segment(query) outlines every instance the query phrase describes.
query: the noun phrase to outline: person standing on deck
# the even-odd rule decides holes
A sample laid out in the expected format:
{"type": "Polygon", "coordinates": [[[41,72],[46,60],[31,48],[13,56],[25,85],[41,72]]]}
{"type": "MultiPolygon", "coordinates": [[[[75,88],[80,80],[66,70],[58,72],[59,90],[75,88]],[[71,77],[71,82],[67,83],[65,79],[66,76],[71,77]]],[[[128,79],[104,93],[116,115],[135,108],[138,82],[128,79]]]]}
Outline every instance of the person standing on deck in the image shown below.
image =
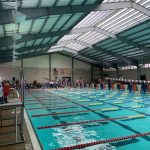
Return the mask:
{"type": "Polygon", "coordinates": [[[10,90],[10,86],[8,81],[5,81],[3,85],[3,94],[5,103],[7,103],[7,98],[9,94],[10,90]]]}

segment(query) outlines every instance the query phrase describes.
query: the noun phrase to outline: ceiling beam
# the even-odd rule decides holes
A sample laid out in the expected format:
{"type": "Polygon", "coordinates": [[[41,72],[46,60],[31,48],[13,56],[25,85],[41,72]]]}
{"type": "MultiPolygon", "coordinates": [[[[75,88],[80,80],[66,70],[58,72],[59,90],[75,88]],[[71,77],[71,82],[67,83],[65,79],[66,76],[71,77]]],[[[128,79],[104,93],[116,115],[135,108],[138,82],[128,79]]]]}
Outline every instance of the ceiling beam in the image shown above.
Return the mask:
{"type": "MultiPolygon", "coordinates": [[[[133,6],[133,2],[117,2],[113,3],[105,3],[100,5],[96,4],[81,5],[65,6],[66,7],[62,6],[52,7],[51,8],[47,7],[39,8],[20,8],[19,7],[18,12],[25,14],[23,15],[26,15],[26,19],[30,19],[42,17],[52,15],[72,14],[79,13],[88,13],[92,11],[97,11],[114,10],[118,9],[131,8],[133,6]]],[[[0,24],[5,24],[12,23],[14,22],[14,18],[11,9],[7,10],[0,9],[0,24]]]]}
{"type": "Polygon", "coordinates": [[[103,61],[98,59],[93,58],[95,59],[88,57],[88,55],[84,55],[77,51],[73,49],[66,47],[63,48],[64,50],[65,51],[73,54],[73,57],[78,57],[76,56],[85,57],[83,58],[88,59],[92,61],[96,62],[100,64],[103,64],[108,66],[112,65],[108,62],[107,61],[103,61]]]}
{"type": "Polygon", "coordinates": [[[116,35],[107,31],[103,29],[101,29],[97,27],[96,26],[95,30],[100,33],[104,34],[109,37],[122,41],[123,43],[127,43],[127,44],[132,46],[136,48],[138,48],[144,51],[145,52],[150,54],[150,49],[148,48],[143,45],[138,44],[138,43],[131,41],[133,40],[128,40],[128,39],[118,35],[116,35]]]}
{"type": "Polygon", "coordinates": [[[118,39],[123,42],[129,44],[127,45],[131,45],[135,47],[136,48],[140,48],[138,49],[142,50],[147,53],[150,54],[150,48],[148,48],[143,45],[141,45],[137,43],[132,41],[133,40],[127,40],[129,39],[119,36],[117,36],[117,40],[118,39]]]}
{"type": "Polygon", "coordinates": [[[66,45],[72,43],[76,43],[84,46],[95,50],[99,52],[101,52],[105,54],[110,55],[113,57],[115,57],[119,59],[119,60],[127,63],[128,64],[136,64],[136,62],[126,57],[122,56],[110,51],[108,51],[99,47],[92,45],[89,44],[85,42],[77,40],[69,40],[67,41],[63,41],[57,43],[59,44],[57,45],[62,44],[66,45]]]}
{"type": "MultiPolygon", "coordinates": [[[[140,49],[144,50],[144,52],[150,53],[150,50],[144,46],[138,44],[130,40],[130,41],[123,37],[121,37],[112,33],[109,32],[103,29],[101,29],[97,27],[85,27],[87,28],[74,29],[71,31],[70,32],[71,34],[78,33],[83,33],[89,31],[96,31],[109,37],[114,38],[128,44],[129,45],[131,45],[140,49]]],[[[29,40],[37,39],[38,38],[42,38],[46,37],[59,35],[63,36],[66,33],[70,31],[68,30],[61,32],[47,33],[49,34],[44,33],[36,35],[35,34],[29,35],[25,35],[21,38],[23,39],[18,40],[19,43],[19,41],[21,42],[29,40]]],[[[24,47],[26,48],[17,49],[18,52],[23,52],[27,50],[33,49],[33,48],[35,49],[49,47],[53,45],[51,44],[43,44],[45,45],[30,47],[24,47]]],[[[120,55],[109,52],[109,55],[112,55],[118,58],[119,58],[127,63],[129,63],[130,65],[130,63],[134,64],[134,63],[136,64],[137,63],[131,60],[131,59],[129,60],[126,58],[120,55]]],[[[60,44],[68,44],[72,42],[78,42],[80,41],[70,40],[68,41],[64,41],[58,42],[58,46],[60,44]]],[[[93,46],[89,44],[84,42],[83,44],[83,42],[79,44],[95,49],[95,48],[97,49],[101,49],[97,47],[93,47],[93,46]]],[[[109,51],[103,50],[102,49],[100,50],[106,53],[109,51]]],[[[0,43],[4,43],[4,41],[1,41],[0,43]]],[[[9,41],[8,39],[5,41],[9,41]]]]}
{"type": "Polygon", "coordinates": [[[27,51],[29,51],[34,49],[37,50],[35,49],[40,49],[41,47],[41,49],[45,48],[49,49],[47,48],[53,45],[51,44],[45,44],[41,45],[35,46],[30,46],[17,49],[16,48],[16,52],[21,53],[27,51]]]}
{"type": "MultiPolygon", "coordinates": [[[[23,35],[21,39],[16,42],[17,44],[22,43],[26,41],[26,42],[32,40],[43,38],[51,37],[62,36],[66,34],[76,34],[83,33],[91,31],[96,31],[107,36],[121,41],[128,44],[129,45],[131,45],[135,47],[143,50],[144,52],[149,53],[150,53],[150,52],[149,48],[146,47],[142,45],[140,45],[137,43],[120,36],[114,34],[107,31],[103,29],[101,29],[97,27],[84,27],[86,28],[72,29],[70,32],[70,30],[51,32],[47,33],[35,34],[23,35]]],[[[0,47],[12,46],[11,45],[13,44],[13,40],[12,37],[7,37],[9,38],[1,39],[0,40],[0,47]]]]}
{"type": "Polygon", "coordinates": [[[98,59],[94,57],[90,57],[89,55],[85,54],[79,52],[79,53],[81,57],[85,57],[92,60],[93,61],[95,61],[99,63],[110,67],[111,65],[111,63],[107,61],[103,61],[100,59],[98,59]]]}
{"type": "MultiPolygon", "coordinates": [[[[72,29],[70,32],[70,29],[69,29],[62,31],[49,32],[36,34],[32,34],[22,35],[21,39],[17,40],[16,39],[16,44],[17,44],[30,41],[33,40],[44,38],[54,37],[59,36],[71,34],[76,34],[83,33],[91,31],[95,31],[95,27],[84,27],[86,28],[72,29]]],[[[13,39],[12,37],[8,37],[6,38],[1,38],[0,41],[0,47],[5,47],[13,45],[14,40],[13,39]]]]}
{"type": "Polygon", "coordinates": [[[81,57],[77,55],[78,56],[73,56],[69,53],[64,52],[66,51],[60,51],[62,52],[58,52],[58,54],[70,57],[72,57],[78,60],[83,61],[91,65],[91,64],[95,66],[93,67],[99,67],[97,68],[102,67],[102,65],[95,61],[89,60],[88,60],[85,58],[81,57]]]}
{"type": "Polygon", "coordinates": [[[141,5],[134,2],[133,4],[133,8],[148,16],[150,17],[150,10],[142,6],[141,5]]]}

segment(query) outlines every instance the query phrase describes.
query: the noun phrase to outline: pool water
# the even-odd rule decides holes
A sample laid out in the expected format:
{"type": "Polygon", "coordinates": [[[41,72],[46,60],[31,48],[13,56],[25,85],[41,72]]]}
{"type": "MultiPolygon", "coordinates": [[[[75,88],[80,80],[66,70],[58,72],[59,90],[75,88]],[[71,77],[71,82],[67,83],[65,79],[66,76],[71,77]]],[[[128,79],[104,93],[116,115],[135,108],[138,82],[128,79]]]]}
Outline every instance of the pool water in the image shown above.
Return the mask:
{"type": "MultiPolygon", "coordinates": [[[[80,144],[109,139],[137,134],[150,131],[149,127],[150,123],[150,94],[141,95],[140,93],[128,93],[125,91],[117,91],[99,90],[77,89],[64,89],[62,90],[55,90],[50,92],[42,91],[35,91],[30,94],[26,94],[25,99],[25,107],[33,127],[41,146],[42,150],[49,150],[61,148],[68,146],[76,145],[80,144]],[[50,127],[51,125],[64,124],[75,122],[98,120],[102,120],[108,118],[117,118],[120,117],[127,117],[124,119],[119,119],[103,122],[95,122],[76,124],[71,124],[66,126],[50,127]]],[[[141,150],[148,150],[150,147],[150,136],[145,136],[112,143],[101,144],[88,147],[81,149],[88,150],[141,150]]]]}

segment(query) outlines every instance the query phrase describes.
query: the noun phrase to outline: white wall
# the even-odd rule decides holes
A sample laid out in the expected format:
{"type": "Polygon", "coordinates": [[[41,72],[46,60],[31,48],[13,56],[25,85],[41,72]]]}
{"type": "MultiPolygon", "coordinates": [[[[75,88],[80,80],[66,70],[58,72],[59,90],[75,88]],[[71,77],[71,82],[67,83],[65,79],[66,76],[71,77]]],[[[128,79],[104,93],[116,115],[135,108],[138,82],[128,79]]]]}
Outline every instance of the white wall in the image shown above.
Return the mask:
{"type": "Polygon", "coordinates": [[[21,62],[19,61],[17,61],[15,66],[14,67],[12,62],[11,62],[3,64],[0,65],[0,75],[3,81],[4,80],[12,80],[12,77],[14,77],[19,80],[20,78],[20,74],[19,76],[20,70],[20,66],[21,62]]]}
{"type": "Polygon", "coordinates": [[[74,60],[74,81],[78,80],[80,77],[81,77],[83,81],[88,82],[92,81],[91,80],[91,65],[79,60],[75,59],[74,60]]]}
{"type": "MultiPolygon", "coordinates": [[[[23,60],[24,68],[24,72],[25,78],[26,80],[31,82],[35,80],[40,81],[38,82],[48,81],[44,78],[49,79],[49,55],[42,55],[44,56],[32,57],[34,58],[25,59],[23,60]]],[[[51,72],[50,70],[51,75],[51,79],[55,79],[55,77],[62,79],[62,77],[72,77],[72,58],[67,56],[61,55],[56,53],[52,53],[54,54],[51,54],[51,72]],[[54,73],[54,67],[56,71],[57,69],[57,74],[54,73]]],[[[84,81],[91,81],[91,65],[88,64],[82,61],[80,61],[76,59],[74,59],[74,81],[75,81],[80,78],[81,76],[84,81]]],[[[8,63],[4,65],[0,65],[0,76],[2,76],[2,79],[12,80],[12,77],[17,77],[15,78],[19,79],[19,76],[21,63],[22,62],[18,61],[15,68],[13,68],[12,63],[8,63]]]]}
{"type": "Polygon", "coordinates": [[[72,66],[72,59],[69,57],[55,53],[54,53],[52,54],[51,55],[51,67],[54,68],[71,68],[72,66]]]}
{"type": "Polygon", "coordinates": [[[93,80],[97,80],[101,78],[103,75],[103,70],[97,67],[93,67],[93,80]]]}
{"type": "Polygon", "coordinates": [[[26,59],[23,60],[24,67],[35,68],[49,68],[49,56],[47,55],[42,55],[44,56],[40,56],[26,59]]]}

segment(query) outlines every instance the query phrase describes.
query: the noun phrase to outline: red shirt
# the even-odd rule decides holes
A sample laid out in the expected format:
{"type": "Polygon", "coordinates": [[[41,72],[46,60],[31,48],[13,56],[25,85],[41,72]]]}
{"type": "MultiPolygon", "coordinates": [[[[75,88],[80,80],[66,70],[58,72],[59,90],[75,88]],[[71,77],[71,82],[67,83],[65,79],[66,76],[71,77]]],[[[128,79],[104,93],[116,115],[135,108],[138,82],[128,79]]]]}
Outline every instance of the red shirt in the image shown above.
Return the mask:
{"type": "Polygon", "coordinates": [[[3,96],[8,96],[9,94],[9,93],[10,89],[9,91],[10,85],[8,84],[4,84],[3,87],[3,96]]]}

